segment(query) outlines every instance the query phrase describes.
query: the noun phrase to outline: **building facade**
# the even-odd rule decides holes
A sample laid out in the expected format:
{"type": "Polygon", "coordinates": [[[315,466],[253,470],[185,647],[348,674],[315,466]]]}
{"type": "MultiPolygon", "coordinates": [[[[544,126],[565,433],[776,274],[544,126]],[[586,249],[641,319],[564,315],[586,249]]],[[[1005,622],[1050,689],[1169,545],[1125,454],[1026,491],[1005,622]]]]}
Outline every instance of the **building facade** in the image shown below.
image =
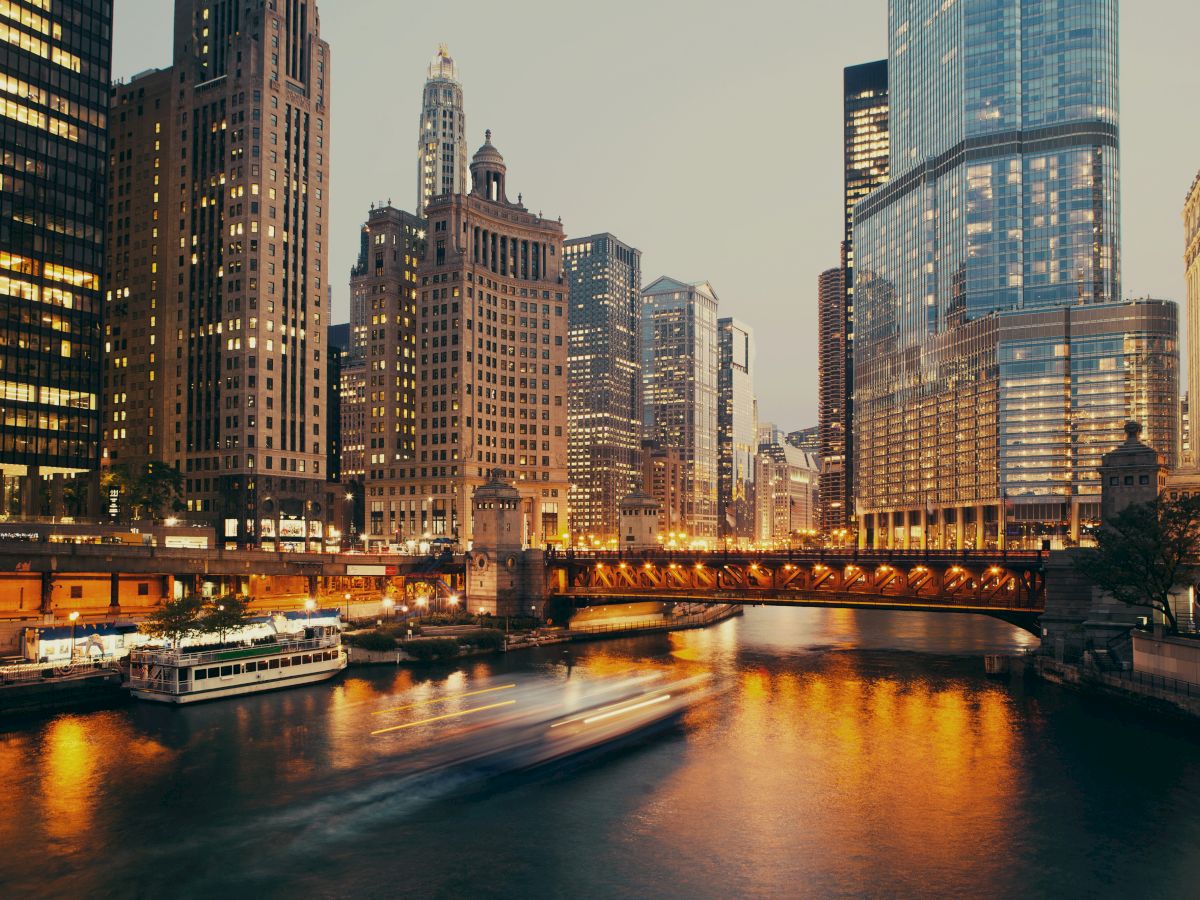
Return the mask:
{"type": "Polygon", "coordinates": [[[658,503],[659,510],[658,533],[665,543],[682,540],[677,536],[687,534],[684,502],[686,491],[686,471],[679,448],[665,446],[651,440],[644,440],[641,445],[641,491],[658,503]]]}
{"type": "Polygon", "coordinates": [[[1188,453],[1184,463],[1193,468],[1200,468],[1200,461],[1191,447],[1192,435],[1197,434],[1196,418],[1200,403],[1192,404],[1189,398],[1200,397],[1200,173],[1194,180],[1187,194],[1183,208],[1187,318],[1187,352],[1186,391],[1188,411],[1182,430],[1187,435],[1188,453]]]}
{"type": "Polygon", "coordinates": [[[640,484],[640,449],[642,436],[640,323],[641,307],[641,253],[607,232],[564,242],[563,268],[570,298],[568,316],[568,471],[570,483],[570,530],[576,543],[605,542],[618,535],[620,502],[640,484]]]}
{"type": "Polygon", "coordinates": [[[462,86],[458,79],[457,68],[446,46],[442,44],[430,65],[423,93],[418,145],[418,175],[417,216],[422,218],[431,199],[436,196],[450,194],[465,194],[467,190],[467,148],[462,86]]]}
{"type": "Polygon", "coordinates": [[[170,195],[163,189],[168,167],[175,157],[173,136],[173,70],[167,69],[142,73],[129,83],[112,86],[110,137],[113,164],[110,175],[104,336],[103,459],[105,465],[137,465],[168,456],[168,431],[175,399],[169,395],[155,349],[168,347],[170,321],[165,313],[168,283],[158,270],[178,240],[178,220],[170,214],[170,195]]]}
{"type": "Polygon", "coordinates": [[[560,543],[568,525],[567,430],[567,290],[562,273],[562,224],[532,213],[506,196],[506,162],[491,142],[491,132],[471,161],[472,193],[435,195],[427,207],[427,247],[419,270],[418,327],[417,458],[404,475],[409,493],[398,505],[398,530],[405,535],[452,537],[465,544],[472,540],[471,495],[500,469],[521,494],[522,542],[536,546],[560,543]]]}
{"type": "Polygon", "coordinates": [[[663,276],[644,289],[642,296],[643,427],[646,438],[679,451],[684,477],[683,511],[684,529],[691,541],[715,547],[718,518],[718,450],[717,406],[719,357],[717,319],[718,297],[708,282],[686,283],[663,276]]]}
{"type": "Polygon", "coordinates": [[[755,508],[756,540],[761,547],[774,548],[802,545],[814,541],[818,526],[819,464],[815,457],[796,447],[783,443],[760,444],[756,458],[757,473],[756,482],[757,487],[755,508]]]}
{"type": "Polygon", "coordinates": [[[821,431],[822,492],[821,527],[831,533],[854,528],[853,414],[854,394],[854,204],[887,181],[890,170],[888,63],[883,60],[847,67],[843,73],[843,184],[844,227],[840,270],[828,270],[820,276],[818,290],[819,427],[821,431]]]}
{"type": "Polygon", "coordinates": [[[0,224],[0,514],[48,514],[45,478],[80,474],[97,468],[100,458],[102,390],[102,319],[107,181],[109,166],[107,127],[112,31],[111,0],[81,0],[66,7],[62,3],[6,4],[0,48],[0,224]]]}
{"type": "Polygon", "coordinates": [[[889,4],[890,178],[854,208],[854,475],[860,542],[881,546],[1039,546],[1043,540],[1077,543],[1098,520],[1099,487],[1092,460],[1121,440],[1122,423],[1131,417],[1146,422],[1147,439],[1174,460],[1177,449],[1177,395],[1165,396],[1178,375],[1174,307],[1157,301],[1120,303],[1116,0],[1006,0],[945,5],[933,0],[895,1],[889,4]]]}
{"type": "Polygon", "coordinates": [[[350,278],[351,302],[355,323],[361,322],[359,333],[365,339],[363,369],[365,401],[364,442],[366,533],[369,543],[398,544],[416,536],[405,532],[398,507],[408,491],[406,464],[414,459],[416,447],[417,335],[417,297],[418,267],[425,245],[424,221],[384,203],[371,208],[360,234],[360,254],[350,278]]]}
{"type": "Polygon", "coordinates": [[[850,466],[849,454],[852,438],[852,423],[848,414],[852,401],[848,387],[851,376],[851,362],[849,350],[846,252],[843,248],[843,267],[825,270],[818,278],[818,328],[819,342],[818,365],[818,432],[822,471],[820,481],[820,528],[828,533],[847,527],[849,514],[852,509],[852,488],[848,470],[850,466]]]}
{"type": "MultiPolygon", "coordinates": [[[[326,486],[325,425],[328,307],[327,254],[330,52],[320,35],[318,10],[312,0],[279,4],[240,0],[216,7],[194,0],[176,0],[169,109],[162,110],[159,168],[139,163],[122,175],[131,197],[168,198],[158,218],[130,238],[135,251],[123,276],[113,283],[108,324],[122,330],[121,346],[106,349],[110,375],[117,364],[162,383],[165,411],[155,428],[154,453],[183,472],[188,519],[216,526],[225,544],[287,549],[321,548],[333,491],[326,486]],[[151,286],[156,334],[140,334],[145,310],[116,302],[116,294],[137,283],[151,286]]],[[[109,424],[132,419],[137,393],[125,390],[124,377],[107,390],[109,424]]],[[[111,432],[105,443],[109,458],[122,452],[124,439],[111,432]]],[[[118,101],[141,87],[137,78],[113,97],[118,101]]]]}
{"type": "Polygon", "coordinates": [[[807,428],[787,433],[785,442],[807,453],[814,458],[819,459],[821,447],[820,440],[820,426],[811,426],[807,428]]]}
{"type": "Polygon", "coordinates": [[[755,346],[752,329],[737,320],[729,317],[718,319],[718,537],[727,542],[753,541],[755,532],[754,490],[755,474],[754,460],[758,444],[756,399],[754,389],[755,346]]]}

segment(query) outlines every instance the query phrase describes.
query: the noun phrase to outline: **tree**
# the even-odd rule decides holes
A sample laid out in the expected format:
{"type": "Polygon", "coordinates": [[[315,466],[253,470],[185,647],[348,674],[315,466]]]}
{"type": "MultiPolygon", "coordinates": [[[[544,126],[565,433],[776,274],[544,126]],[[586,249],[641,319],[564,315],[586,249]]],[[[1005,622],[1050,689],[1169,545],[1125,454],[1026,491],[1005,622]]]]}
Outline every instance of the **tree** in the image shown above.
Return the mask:
{"type": "Polygon", "coordinates": [[[1200,496],[1171,500],[1163,496],[1152,502],[1129,505],[1100,528],[1096,534],[1097,546],[1084,552],[1077,563],[1080,572],[1095,585],[1127,605],[1145,608],[1161,613],[1166,621],[1167,630],[1172,633],[1178,630],[1177,620],[1170,604],[1170,595],[1173,590],[1194,580],[1200,572],[1200,496]]]}
{"type": "Polygon", "coordinates": [[[102,478],[102,486],[107,491],[114,488],[120,492],[129,511],[131,520],[146,516],[153,518],[160,517],[165,506],[176,512],[182,508],[181,497],[184,478],[177,468],[159,460],[150,460],[138,465],[120,464],[112,466],[102,478]]]}
{"type": "Polygon", "coordinates": [[[177,600],[168,600],[158,609],[144,620],[139,629],[154,637],[161,637],[170,641],[173,646],[177,646],[181,640],[201,631],[200,618],[203,602],[200,597],[184,597],[177,600]]]}
{"type": "Polygon", "coordinates": [[[203,632],[217,634],[223,644],[228,633],[237,631],[246,626],[248,619],[248,606],[245,600],[234,596],[228,596],[212,602],[205,606],[199,620],[200,628],[203,632]]]}

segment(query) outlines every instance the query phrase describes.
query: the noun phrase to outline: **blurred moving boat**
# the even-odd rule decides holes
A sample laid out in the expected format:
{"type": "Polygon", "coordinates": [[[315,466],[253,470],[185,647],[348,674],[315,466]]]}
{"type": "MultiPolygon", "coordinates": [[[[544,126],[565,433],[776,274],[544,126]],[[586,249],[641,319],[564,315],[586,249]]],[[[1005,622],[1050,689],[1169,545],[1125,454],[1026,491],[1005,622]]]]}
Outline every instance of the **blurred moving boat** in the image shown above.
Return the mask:
{"type": "MultiPolygon", "coordinates": [[[[480,705],[379,729],[372,734],[383,735],[435,723],[447,729],[436,736],[436,762],[429,761],[428,768],[451,768],[487,776],[528,771],[546,765],[609,752],[640,741],[675,724],[686,711],[713,694],[710,676],[704,675],[669,681],[658,675],[640,675],[634,677],[594,681],[579,679],[566,682],[505,684],[474,691],[480,705]]],[[[418,768],[426,768],[421,758],[429,748],[409,748],[415,752],[408,760],[418,768]]]]}

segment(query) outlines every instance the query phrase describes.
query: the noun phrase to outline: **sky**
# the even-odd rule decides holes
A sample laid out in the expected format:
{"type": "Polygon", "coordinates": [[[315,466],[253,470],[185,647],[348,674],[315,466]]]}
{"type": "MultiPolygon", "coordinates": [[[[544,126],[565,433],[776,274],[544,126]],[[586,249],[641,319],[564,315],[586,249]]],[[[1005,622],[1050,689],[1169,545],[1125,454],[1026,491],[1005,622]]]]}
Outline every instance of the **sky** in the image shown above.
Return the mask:
{"type": "MultiPolygon", "coordinates": [[[[760,417],[790,431],[817,423],[817,275],[837,263],[842,230],[841,68],[886,56],[886,0],[606,0],[602,3],[539,0],[416,2],[405,0],[320,0],[321,28],[332,52],[331,259],[335,322],[348,320],[349,276],[370,202],[389,200],[405,210],[416,206],[418,120],[426,68],[440,43],[448,44],[463,83],[470,155],[489,128],[507,163],[509,196],[522,192],[527,208],[562,220],[568,237],[607,231],[642,250],[644,284],[664,274],[686,281],[710,280],[720,299],[720,315],[736,316],[755,329],[760,417]]],[[[1126,296],[1185,299],[1181,207],[1200,164],[1200,118],[1193,103],[1200,72],[1194,41],[1200,30],[1200,4],[1193,0],[1125,0],[1121,24],[1123,289],[1126,296]]],[[[118,79],[171,63],[172,0],[116,0],[113,75],[118,79]]]]}

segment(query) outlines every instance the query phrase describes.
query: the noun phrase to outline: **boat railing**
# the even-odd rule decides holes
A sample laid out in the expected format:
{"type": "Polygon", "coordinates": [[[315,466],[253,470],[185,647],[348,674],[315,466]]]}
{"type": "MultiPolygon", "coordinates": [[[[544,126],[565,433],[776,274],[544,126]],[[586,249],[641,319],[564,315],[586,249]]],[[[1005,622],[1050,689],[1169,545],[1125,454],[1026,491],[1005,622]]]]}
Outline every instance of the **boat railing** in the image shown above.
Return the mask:
{"type": "Polygon", "coordinates": [[[107,670],[115,670],[116,661],[110,657],[78,657],[72,660],[63,660],[58,662],[26,663],[0,666],[0,684],[9,684],[38,681],[45,679],[72,676],[107,670]]]}
{"type": "Polygon", "coordinates": [[[215,662],[229,662],[244,658],[251,658],[261,655],[330,648],[340,644],[340,634],[335,633],[310,639],[296,640],[285,640],[261,644],[237,644],[203,651],[191,652],[186,648],[164,649],[141,649],[130,651],[131,664],[190,666],[215,662]]]}

